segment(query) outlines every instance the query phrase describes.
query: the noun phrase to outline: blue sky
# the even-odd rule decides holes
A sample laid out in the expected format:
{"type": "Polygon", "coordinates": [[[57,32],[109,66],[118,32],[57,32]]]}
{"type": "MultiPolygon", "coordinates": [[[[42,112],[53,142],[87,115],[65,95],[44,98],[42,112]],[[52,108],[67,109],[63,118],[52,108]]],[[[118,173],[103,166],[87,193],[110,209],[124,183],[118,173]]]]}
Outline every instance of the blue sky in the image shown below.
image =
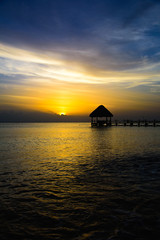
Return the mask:
{"type": "Polygon", "coordinates": [[[123,112],[125,115],[129,110],[142,112],[147,115],[150,111],[157,116],[160,100],[159,96],[160,90],[160,1],[156,0],[118,0],[107,0],[103,1],[93,0],[70,0],[66,1],[56,0],[0,0],[0,95],[1,105],[6,106],[10,106],[56,112],[65,111],[69,114],[86,114],[88,109],[92,109],[98,104],[105,104],[118,112],[123,112]],[[85,101],[80,101],[81,98],[86,99],[86,110],[81,104],[85,105],[85,101]],[[79,107],[80,111],[75,110],[74,103],[79,107]],[[37,100],[31,102],[31,98],[36,98],[37,100]],[[121,106],[118,104],[121,100],[121,106]]]}

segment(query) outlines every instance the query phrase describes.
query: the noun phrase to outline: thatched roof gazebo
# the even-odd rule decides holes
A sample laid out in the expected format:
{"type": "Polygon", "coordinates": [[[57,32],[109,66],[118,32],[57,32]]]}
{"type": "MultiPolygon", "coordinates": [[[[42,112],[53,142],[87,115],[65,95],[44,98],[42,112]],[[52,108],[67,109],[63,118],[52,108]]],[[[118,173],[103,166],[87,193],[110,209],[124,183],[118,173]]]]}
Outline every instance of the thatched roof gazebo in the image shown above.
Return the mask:
{"type": "Polygon", "coordinates": [[[113,116],[113,114],[107,109],[102,105],[101,105],[95,109],[89,116],[91,117],[91,124],[92,128],[94,126],[98,127],[101,126],[111,126],[111,119],[113,116]]]}

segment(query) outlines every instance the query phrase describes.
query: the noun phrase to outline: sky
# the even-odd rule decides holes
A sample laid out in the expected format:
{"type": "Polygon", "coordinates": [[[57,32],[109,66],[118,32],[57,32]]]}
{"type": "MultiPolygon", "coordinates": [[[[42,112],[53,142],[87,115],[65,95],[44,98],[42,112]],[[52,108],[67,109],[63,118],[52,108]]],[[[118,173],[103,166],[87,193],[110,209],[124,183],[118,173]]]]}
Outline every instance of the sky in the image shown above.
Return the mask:
{"type": "Polygon", "coordinates": [[[160,13],[160,0],[62,0],[0,0],[0,116],[5,114],[16,115],[20,112],[27,113],[32,117],[35,113],[53,114],[56,118],[60,115],[65,115],[82,118],[89,115],[95,108],[102,104],[110,110],[116,118],[160,118],[160,13]]]}

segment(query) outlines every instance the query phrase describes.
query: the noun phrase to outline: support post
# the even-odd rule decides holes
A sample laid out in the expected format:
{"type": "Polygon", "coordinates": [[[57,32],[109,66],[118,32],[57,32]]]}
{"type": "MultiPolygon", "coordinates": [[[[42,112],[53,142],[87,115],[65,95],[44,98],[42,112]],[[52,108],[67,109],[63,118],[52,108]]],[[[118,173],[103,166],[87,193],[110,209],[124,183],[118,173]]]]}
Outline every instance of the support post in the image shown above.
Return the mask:
{"type": "Polygon", "coordinates": [[[156,125],[156,121],[154,119],[153,124],[154,128],[156,125]]]}
{"type": "Polygon", "coordinates": [[[147,127],[148,126],[148,122],[146,120],[145,122],[145,127],[147,127]]]}

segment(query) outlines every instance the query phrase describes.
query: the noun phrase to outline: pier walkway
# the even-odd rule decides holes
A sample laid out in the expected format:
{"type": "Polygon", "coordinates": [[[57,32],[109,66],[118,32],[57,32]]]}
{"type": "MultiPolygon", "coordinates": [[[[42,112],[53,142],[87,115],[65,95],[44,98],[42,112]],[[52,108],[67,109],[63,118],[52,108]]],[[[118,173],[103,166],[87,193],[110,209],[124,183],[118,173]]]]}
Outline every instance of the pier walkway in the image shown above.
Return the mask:
{"type": "Polygon", "coordinates": [[[122,121],[116,120],[115,121],[109,122],[100,121],[96,122],[93,123],[92,121],[91,126],[94,127],[100,127],[105,126],[103,127],[112,126],[123,126],[128,127],[126,126],[135,127],[133,126],[140,127],[160,127],[160,121],[156,121],[155,119],[154,121],[140,120],[142,121],[138,120],[139,121],[126,120],[122,121]]]}

